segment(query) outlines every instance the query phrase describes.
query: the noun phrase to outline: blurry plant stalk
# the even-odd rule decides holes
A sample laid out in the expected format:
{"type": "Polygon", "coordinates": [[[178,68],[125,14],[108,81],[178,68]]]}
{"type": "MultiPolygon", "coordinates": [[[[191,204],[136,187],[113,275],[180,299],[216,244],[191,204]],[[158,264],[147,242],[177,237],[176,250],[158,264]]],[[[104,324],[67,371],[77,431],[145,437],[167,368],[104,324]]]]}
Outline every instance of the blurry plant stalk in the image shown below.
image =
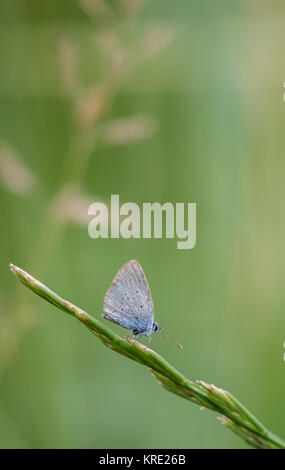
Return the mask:
{"type": "Polygon", "coordinates": [[[121,354],[145,366],[155,377],[165,389],[181,397],[196,403],[203,409],[210,409],[220,414],[220,419],[223,424],[241,437],[252,447],[267,449],[285,449],[285,442],[277,436],[268,431],[263,424],[232,395],[227,391],[202,381],[193,382],[185,377],[171,365],[161,356],[154,351],[140,343],[128,337],[122,338],[93,317],[75,305],[59,296],[42,283],[20,268],[11,263],[10,268],[13,274],[29,289],[53,305],[76,318],[81,322],[108,347],[121,354]]]}
{"type": "MultiPolygon", "coordinates": [[[[117,119],[105,119],[121,86],[132,74],[138,64],[155,55],[168,45],[174,36],[172,29],[168,27],[153,26],[137,36],[137,41],[129,43],[130,47],[126,47],[122,42],[116,26],[118,18],[125,21],[124,29],[133,22],[136,14],[149,0],[119,0],[118,10],[103,0],[78,0],[78,5],[90,20],[90,43],[94,42],[105,60],[106,68],[100,80],[87,87],[80,73],[80,55],[79,44],[66,34],[60,35],[57,42],[56,57],[61,85],[61,92],[70,103],[73,117],[73,128],[63,161],[57,190],[48,203],[41,223],[38,239],[32,254],[28,256],[30,268],[35,269],[42,274],[46,272],[53,254],[63,235],[65,228],[70,221],[81,225],[85,223],[86,206],[89,197],[81,189],[91,156],[98,142],[107,145],[121,145],[151,137],[157,129],[157,122],[150,116],[141,114],[117,119]],[[93,20],[98,22],[98,18],[103,19],[104,28],[94,34],[93,20]],[[59,217],[61,210],[66,210],[63,217],[59,217]],[[66,204],[67,194],[73,195],[66,204]],[[70,206],[70,200],[73,206],[73,212],[70,206]]],[[[34,188],[40,186],[31,171],[25,167],[16,152],[7,147],[0,149],[0,178],[8,189],[21,195],[30,193],[34,188]]],[[[18,326],[19,308],[21,291],[15,291],[10,297],[7,309],[9,314],[6,328],[1,317],[1,328],[5,341],[0,338],[0,372],[4,369],[16,350],[22,331],[18,326]],[[6,340],[9,335],[10,341],[6,340]]],[[[26,311],[32,311],[31,307],[26,311]]]]}
{"type": "Polygon", "coordinates": [[[20,156],[16,150],[10,145],[4,142],[0,142],[0,178],[3,185],[10,191],[20,196],[31,194],[35,189],[38,182],[36,177],[29,168],[25,166],[20,156]]]}
{"type": "MultiPolygon", "coordinates": [[[[58,205],[58,201],[62,194],[71,187],[77,192],[79,201],[76,207],[82,207],[81,185],[88,168],[89,161],[98,141],[106,145],[121,145],[149,138],[155,133],[158,127],[157,123],[153,117],[143,114],[139,114],[105,122],[105,118],[120,87],[133,72],[140,61],[147,59],[158,53],[170,43],[174,36],[173,31],[166,27],[155,26],[143,33],[130,49],[122,45],[116,30],[108,27],[94,36],[94,40],[101,49],[102,54],[106,56],[108,64],[104,76],[101,81],[88,88],[83,84],[79,71],[79,53],[77,45],[69,38],[63,35],[58,42],[57,55],[63,92],[70,100],[73,112],[74,131],[69,144],[63,163],[59,189],[50,202],[46,212],[33,258],[32,266],[39,266],[40,259],[40,272],[44,272],[53,251],[62,236],[66,224],[70,219],[67,215],[61,219],[55,216],[59,212],[54,210],[58,205]],[[156,38],[154,47],[153,37],[156,38]]],[[[83,10],[89,15],[92,20],[99,14],[108,15],[112,14],[110,8],[102,8],[106,4],[100,1],[92,2],[88,0],[82,0],[80,4],[83,10]]],[[[123,14],[133,14],[144,5],[145,0],[124,0],[121,4],[123,14]]],[[[73,221],[79,220],[82,226],[83,215],[77,217],[73,221]]]]}
{"type": "MultiPolygon", "coordinates": [[[[102,52],[108,57],[109,63],[103,81],[87,89],[83,85],[79,74],[78,65],[79,61],[77,48],[73,41],[64,36],[58,40],[58,60],[63,90],[71,101],[73,112],[74,132],[70,141],[63,163],[61,178],[58,191],[51,200],[44,217],[38,241],[33,258],[32,267],[37,266],[43,274],[47,266],[56,245],[62,237],[64,229],[69,220],[78,221],[81,226],[85,215],[78,215],[78,208],[85,207],[82,203],[88,196],[83,195],[80,187],[88,168],[89,161],[98,141],[106,145],[121,145],[149,138],[155,133],[158,127],[157,123],[153,117],[143,114],[137,114],[119,119],[103,122],[122,83],[128,78],[135,68],[141,55],[123,48],[114,31],[108,30],[95,36],[95,41],[102,48],[102,52]],[[77,202],[73,198],[78,216],[69,217],[70,211],[60,219],[58,209],[58,201],[62,202],[62,194],[67,194],[72,186],[73,193],[78,195],[77,202]]],[[[173,33],[166,28],[156,27],[144,34],[136,47],[145,52],[143,59],[150,57],[166,47],[173,37],[173,33]],[[161,39],[158,47],[154,50],[150,47],[148,38],[156,33],[161,39]]],[[[92,16],[94,12],[89,1],[81,1],[81,7],[92,16]]],[[[128,1],[123,6],[136,7],[143,6],[143,2],[136,2],[128,1]]],[[[99,1],[94,7],[96,11],[103,5],[99,1]]]]}

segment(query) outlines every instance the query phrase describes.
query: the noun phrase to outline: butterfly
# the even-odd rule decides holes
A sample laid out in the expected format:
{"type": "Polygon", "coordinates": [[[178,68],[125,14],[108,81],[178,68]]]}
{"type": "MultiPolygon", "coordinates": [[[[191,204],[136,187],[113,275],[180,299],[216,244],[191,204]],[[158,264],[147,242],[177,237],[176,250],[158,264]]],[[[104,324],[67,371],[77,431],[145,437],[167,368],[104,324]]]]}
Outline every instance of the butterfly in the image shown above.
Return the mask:
{"type": "MultiPolygon", "coordinates": [[[[139,262],[135,260],[129,260],[118,272],[114,278],[111,285],[105,294],[103,308],[104,313],[102,317],[127,329],[132,330],[132,334],[136,337],[144,336],[148,338],[150,344],[152,334],[161,330],[163,328],[154,321],[154,308],[150,289],[144,272],[139,262]]],[[[181,345],[177,343],[180,348],[183,349],[181,345]]]]}

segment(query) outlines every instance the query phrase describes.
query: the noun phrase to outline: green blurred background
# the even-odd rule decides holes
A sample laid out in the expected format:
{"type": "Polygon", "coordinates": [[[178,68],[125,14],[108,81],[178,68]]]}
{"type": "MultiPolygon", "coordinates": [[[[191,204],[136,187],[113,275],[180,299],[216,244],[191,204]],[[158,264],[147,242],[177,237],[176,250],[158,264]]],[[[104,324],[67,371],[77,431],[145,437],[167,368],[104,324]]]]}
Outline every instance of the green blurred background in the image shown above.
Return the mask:
{"type": "MultiPolygon", "coordinates": [[[[161,335],[154,335],[151,346],[191,379],[201,379],[230,390],[274,432],[284,437],[285,350],[284,237],[284,117],[285,107],[284,2],[251,1],[137,0],[0,0],[0,213],[1,217],[0,356],[0,447],[190,448],[246,447],[243,441],[222,426],[213,414],[164,391],[146,370],[106,348],[81,325],[23,288],[8,271],[9,261],[29,271],[61,295],[100,319],[104,294],[117,270],[132,257],[140,261],[148,277],[155,306],[155,316],[184,346],[183,353],[161,335]],[[192,250],[177,250],[175,240],[91,240],[88,235],[87,206],[97,200],[108,202],[111,194],[119,194],[122,202],[197,202],[197,246],[192,250]]],[[[125,330],[108,324],[123,335],[125,330]]]]}

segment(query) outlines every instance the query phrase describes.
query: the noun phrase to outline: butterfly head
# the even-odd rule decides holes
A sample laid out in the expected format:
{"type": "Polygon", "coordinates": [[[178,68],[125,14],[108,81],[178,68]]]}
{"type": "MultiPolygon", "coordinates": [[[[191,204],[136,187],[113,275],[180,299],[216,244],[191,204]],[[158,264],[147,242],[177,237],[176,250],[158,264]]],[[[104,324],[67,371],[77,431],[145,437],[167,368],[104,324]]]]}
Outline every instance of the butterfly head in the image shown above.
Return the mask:
{"type": "Polygon", "coordinates": [[[153,322],[153,324],[152,329],[154,333],[157,332],[158,332],[162,329],[161,328],[156,322],[153,322]]]}

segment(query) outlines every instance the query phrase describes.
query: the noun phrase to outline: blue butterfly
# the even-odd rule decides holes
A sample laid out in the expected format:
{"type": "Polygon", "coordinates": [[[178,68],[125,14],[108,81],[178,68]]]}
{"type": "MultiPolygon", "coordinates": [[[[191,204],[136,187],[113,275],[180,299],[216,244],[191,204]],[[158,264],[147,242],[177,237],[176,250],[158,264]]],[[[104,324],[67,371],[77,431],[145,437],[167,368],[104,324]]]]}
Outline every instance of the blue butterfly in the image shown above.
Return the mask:
{"type": "MultiPolygon", "coordinates": [[[[132,331],[133,335],[137,337],[144,336],[148,338],[150,344],[151,339],[151,334],[160,331],[162,328],[154,320],[154,309],[150,289],[144,272],[139,262],[135,260],[131,260],[122,267],[115,276],[111,285],[105,295],[103,309],[104,313],[102,317],[132,331]]],[[[177,343],[181,350],[182,346],[177,343]]]]}

